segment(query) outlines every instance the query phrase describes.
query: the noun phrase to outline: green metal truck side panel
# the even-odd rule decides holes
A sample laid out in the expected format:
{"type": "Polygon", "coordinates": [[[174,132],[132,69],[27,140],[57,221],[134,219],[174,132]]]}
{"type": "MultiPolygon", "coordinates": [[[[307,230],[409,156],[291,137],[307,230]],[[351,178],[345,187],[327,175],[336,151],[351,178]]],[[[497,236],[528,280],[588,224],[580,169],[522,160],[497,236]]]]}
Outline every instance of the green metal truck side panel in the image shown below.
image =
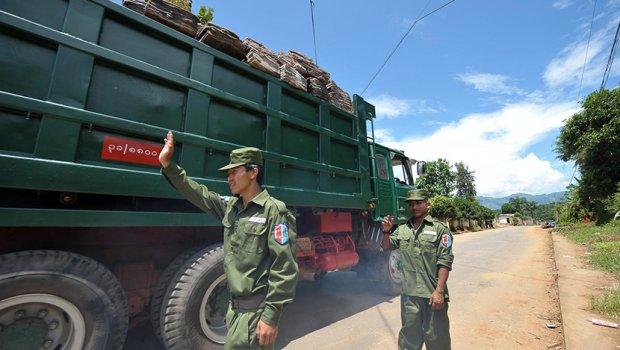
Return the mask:
{"type": "Polygon", "coordinates": [[[168,130],[174,130],[177,144],[176,160],[198,181],[226,194],[225,176],[216,169],[227,162],[229,150],[242,146],[254,146],[265,150],[265,184],[272,194],[294,206],[367,209],[371,194],[366,133],[366,119],[372,106],[355,96],[356,115],[351,114],[311,95],[294,89],[275,78],[186,36],[107,0],[67,0],[29,1],[5,0],[0,3],[0,130],[11,130],[11,136],[0,141],[0,166],[8,170],[0,173],[0,187],[151,197],[174,198],[179,197],[165,182],[156,167],[105,160],[100,155],[104,137],[109,135],[159,143],[168,130]]]}
{"type": "Polygon", "coordinates": [[[117,227],[121,222],[124,227],[157,226],[217,226],[221,224],[213,216],[203,213],[186,213],[152,212],[105,211],[87,210],[62,210],[40,209],[6,208],[0,208],[0,227],[7,227],[24,226],[23,222],[27,222],[29,227],[63,227],[71,225],[77,227],[117,227]]]}

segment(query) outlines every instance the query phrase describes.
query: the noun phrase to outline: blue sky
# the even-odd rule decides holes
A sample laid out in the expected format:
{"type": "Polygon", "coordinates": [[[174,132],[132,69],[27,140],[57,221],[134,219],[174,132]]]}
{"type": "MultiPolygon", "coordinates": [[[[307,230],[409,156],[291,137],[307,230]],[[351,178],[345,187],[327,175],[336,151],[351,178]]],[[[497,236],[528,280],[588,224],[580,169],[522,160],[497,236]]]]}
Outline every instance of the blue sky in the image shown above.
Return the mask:
{"type": "MultiPolygon", "coordinates": [[[[511,1],[457,0],[452,4],[418,23],[382,72],[362,97],[376,104],[378,115],[375,126],[379,142],[404,150],[414,159],[432,160],[442,157],[452,162],[463,161],[475,172],[479,195],[500,196],[518,192],[537,194],[563,190],[572,175],[572,165],[558,161],[553,150],[554,141],[564,120],[579,109],[578,94],[594,0],[515,0],[511,1]]],[[[426,5],[426,13],[446,2],[437,0],[383,1],[314,0],[318,62],[340,86],[350,93],[360,93],[384,59],[426,5]]],[[[236,32],[241,38],[250,37],[277,51],[297,50],[314,57],[309,6],[309,1],[272,1],[193,0],[194,13],[203,4],[215,8],[214,22],[236,32]]],[[[598,0],[583,78],[581,98],[599,87],[620,13],[620,0],[598,0]]],[[[620,74],[620,62],[616,62],[606,87],[617,87],[620,74]]]]}

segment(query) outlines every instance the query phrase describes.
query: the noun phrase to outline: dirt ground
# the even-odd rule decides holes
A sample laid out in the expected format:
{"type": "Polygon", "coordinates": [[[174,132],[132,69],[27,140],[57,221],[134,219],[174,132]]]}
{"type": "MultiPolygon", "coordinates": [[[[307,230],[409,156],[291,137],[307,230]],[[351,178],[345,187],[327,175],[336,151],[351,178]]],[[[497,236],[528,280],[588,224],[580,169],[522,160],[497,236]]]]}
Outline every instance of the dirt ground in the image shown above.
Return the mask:
{"type": "MultiPolygon", "coordinates": [[[[451,315],[453,347],[457,349],[563,349],[564,345],[557,287],[555,282],[557,275],[553,255],[553,248],[550,234],[545,230],[535,227],[521,228],[522,241],[504,248],[510,250],[524,249],[506,269],[498,269],[496,265],[486,266],[468,266],[486,272],[482,273],[477,281],[471,281],[479,287],[464,291],[466,295],[459,295],[459,299],[468,298],[466,303],[453,302],[451,315]]],[[[456,239],[455,244],[464,244],[470,240],[487,239],[492,237],[483,237],[489,233],[467,233],[456,239]]],[[[466,261],[459,259],[459,263],[467,265],[466,261]]],[[[511,252],[507,251],[505,256],[509,258],[511,252]]],[[[503,230],[514,230],[509,227],[503,230]]]]}
{"type": "MultiPolygon", "coordinates": [[[[557,276],[553,258],[550,234],[546,230],[530,227],[508,227],[455,235],[454,244],[455,261],[448,284],[451,300],[449,310],[452,349],[565,349],[555,280],[557,276]],[[547,324],[558,327],[548,329],[547,324]]],[[[356,349],[396,349],[400,323],[400,297],[384,296],[365,280],[358,278],[354,272],[337,272],[326,275],[320,283],[303,282],[299,285],[295,301],[285,310],[281,323],[276,349],[356,349]]],[[[125,349],[162,349],[150,333],[150,326],[131,331],[125,349]]]]}
{"type": "Polygon", "coordinates": [[[594,325],[587,320],[593,318],[614,321],[608,317],[599,314],[590,307],[590,297],[598,296],[617,285],[618,280],[608,273],[594,269],[587,265],[584,258],[587,250],[585,246],[579,245],[554,232],[553,236],[556,264],[558,268],[559,278],[558,282],[564,326],[566,349],[586,349],[592,347],[592,339],[596,339],[596,349],[605,350],[620,349],[620,331],[616,329],[594,325]]]}

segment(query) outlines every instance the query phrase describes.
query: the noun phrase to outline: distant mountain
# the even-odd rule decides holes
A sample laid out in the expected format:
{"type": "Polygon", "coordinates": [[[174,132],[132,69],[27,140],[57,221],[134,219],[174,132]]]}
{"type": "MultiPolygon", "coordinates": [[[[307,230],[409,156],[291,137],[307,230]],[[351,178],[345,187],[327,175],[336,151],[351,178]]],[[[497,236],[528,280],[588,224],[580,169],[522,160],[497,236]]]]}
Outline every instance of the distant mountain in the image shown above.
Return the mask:
{"type": "Polygon", "coordinates": [[[566,191],[557,192],[546,194],[534,195],[522,193],[518,193],[514,194],[504,197],[492,197],[478,196],[477,199],[482,205],[494,210],[499,210],[504,203],[508,202],[510,198],[520,197],[524,197],[526,200],[540,204],[546,204],[556,202],[565,201],[566,191]]]}

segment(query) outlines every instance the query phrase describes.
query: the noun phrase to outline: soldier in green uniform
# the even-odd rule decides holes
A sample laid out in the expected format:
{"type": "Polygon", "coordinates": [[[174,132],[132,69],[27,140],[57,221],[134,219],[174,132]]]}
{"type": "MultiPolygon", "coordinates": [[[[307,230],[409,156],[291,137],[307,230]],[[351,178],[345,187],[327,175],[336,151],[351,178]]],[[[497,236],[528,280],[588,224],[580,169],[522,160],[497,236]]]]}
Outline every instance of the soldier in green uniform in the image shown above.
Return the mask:
{"type": "Polygon", "coordinates": [[[422,349],[424,343],[428,350],[443,350],[451,348],[451,343],[449,329],[447,279],[453,263],[452,245],[453,237],[447,226],[428,215],[429,205],[425,191],[414,189],[409,192],[406,200],[410,207],[412,216],[407,223],[394,228],[393,218],[389,215],[384,218],[382,224],[383,235],[382,244],[385,250],[399,249],[401,261],[403,280],[403,291],[401,297],[401,313],[402,327],[399,333],[398,344],[400,350],[422,349]]]}
{"type": "Polygon", "coordinates": [[[188,178],[184,170],[171,161],[174,149],[173,132],[169,132],[159,158],[163,168],[162,172],[172,185],[189,201],[204,211],[212,214],[222,221],[224,228],[224,264],[231,300],[226,317],[228,331],[224,349],[272,349],[278,333],[278,324],[284,307],[293,300],[298,276],[298,268],[295,255],[296,225],[295,217],[288,211],[284,203],[270,196],[267,190],[262,190],[260,184],[262,173],[262,155],[259,149],[249,147],[233,150],[230,155],[230,163],[218,170],[228,172],[227,180],[233,196],[227,202],[218,194],[188,178]]]}

